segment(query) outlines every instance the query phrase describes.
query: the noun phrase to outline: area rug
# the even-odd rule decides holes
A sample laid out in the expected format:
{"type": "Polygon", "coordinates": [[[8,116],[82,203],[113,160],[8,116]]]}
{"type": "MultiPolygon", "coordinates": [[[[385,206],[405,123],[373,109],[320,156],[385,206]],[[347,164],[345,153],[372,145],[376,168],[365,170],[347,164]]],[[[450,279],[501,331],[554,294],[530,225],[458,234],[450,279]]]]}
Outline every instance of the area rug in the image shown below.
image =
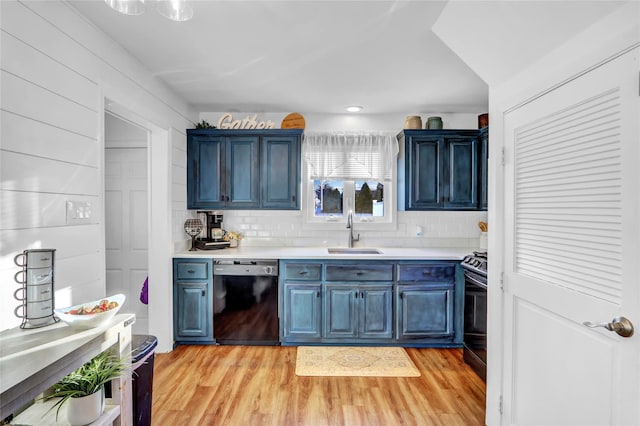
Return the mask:
{"type": "Polygon", "coordinates": [[[406,352],[403,347],[367,347],[301,346],[297,348],[296,369],[296,376],[342,376],[419,377],[420,373],[406,352]]]}

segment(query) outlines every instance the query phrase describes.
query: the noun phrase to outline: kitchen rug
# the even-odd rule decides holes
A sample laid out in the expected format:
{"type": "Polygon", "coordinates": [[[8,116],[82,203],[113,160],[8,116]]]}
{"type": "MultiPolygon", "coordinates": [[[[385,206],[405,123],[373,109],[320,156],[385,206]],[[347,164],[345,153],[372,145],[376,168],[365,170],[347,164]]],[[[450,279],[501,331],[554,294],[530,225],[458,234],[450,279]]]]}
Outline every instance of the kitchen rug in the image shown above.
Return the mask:
{"type": "Polygon", "coordinates": [[[362,376],[373,377],[377,376],[384,377],[419,377],[420,373],[403,347],[347,347],[325,346],[299,346],[297,350],[296,367],[296,375],[301,376],[362,376]]]}

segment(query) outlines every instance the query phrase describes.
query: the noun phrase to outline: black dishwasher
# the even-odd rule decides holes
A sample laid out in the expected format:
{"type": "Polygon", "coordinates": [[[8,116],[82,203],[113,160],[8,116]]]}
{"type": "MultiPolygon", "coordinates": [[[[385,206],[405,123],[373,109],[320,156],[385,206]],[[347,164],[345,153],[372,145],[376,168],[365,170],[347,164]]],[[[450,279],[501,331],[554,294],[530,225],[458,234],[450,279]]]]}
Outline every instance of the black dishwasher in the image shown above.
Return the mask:
{"type": "Polygon", "coordinates": [[[214,338],[219,345],[279,345],[278,312],[278,260],[231,260],[221,259],[214,262],[213,290],[214,324],[214,338]]]}

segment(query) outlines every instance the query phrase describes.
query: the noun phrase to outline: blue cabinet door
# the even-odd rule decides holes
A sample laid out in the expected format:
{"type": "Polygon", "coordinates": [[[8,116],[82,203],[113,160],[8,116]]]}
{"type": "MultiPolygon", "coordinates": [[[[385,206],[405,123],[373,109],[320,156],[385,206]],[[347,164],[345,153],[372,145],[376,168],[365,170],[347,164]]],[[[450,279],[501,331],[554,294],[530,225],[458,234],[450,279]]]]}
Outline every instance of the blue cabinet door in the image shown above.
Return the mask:
{"type": "Polygon", "coordinates": [[[442,141],[439,137],[419,136],[406,138],[405,191],[407,210],[435,209],[442,205],[442,181],[441,177],[444,158],[442,151],[442,141]]]}
{"type": "Polygon", "coordinates": [[[454,299],[453,286],[411,285],[399,285],[397,289],[397,296],[396,305],[398,309],[397,322],[397,339],[436,338],[454,336],[454,299]]]}
{"type": "Polygon", "coordinates": [[[242,209],[255,208],[259,207],[259,136],[231,136],[226,138],[226,150],[227,154],[225,164],[226,164],[225,171],[228,181],[225,190],[225,205],[227,208],[242,209]]]}
{"type": "Polygon", "coordinates": [[[479,208],[482,210],[487,210],[488,206],[488,141],[488,127],[480,130],[480,150],[479,165],[479,208]]]}
{"type": "Polygon", "coordinates": [[[339,338],[343,339],[348,338],[352,339],[358,336],[357,320],[358,318],[356,299],[360,290],[349,285],[345,285],[325,284],[324,307],[324,338],[339,338]]]}
{"type": "Polygon", "coordinates": [[[309,283],[285,283],[284,287],[283,304],[283,338],[286,340],[312,342],[320,339],[321,335],[321,287],[320,283],[311,284],[309,283]]]}
{"type": "Polygon", "coordinates": [[[225,206],[225,176],[223,167],[225,163],[225,139],[221,137],[202,135],[189,135],[187,145],[187,208],[192,209],[200,208],[205,209],[219,208],[225,206]]]}
{"type": "Polygon", "coordinates": [[[268,209],[299,209],[300,203],[299,197],[300,177],[300,136],[278,135],[274,136],[263,136],[261,146],[262,150],[261,179],[261,207],[268,209]]]}
{"type": "Polygon", "coordinates": [[[179,343],[213,343],[213,307],[212,290],[213,286],[212,273],[212,259],[174,259],[173,266],[174,340],[179,343]]]}
{"type": "Polygon", "coordinates": [[[177,293],[177,315],[176,340],[180,340],[198,337],[207,337],[209,333],[207,309],[207,299],[208,295],[207,288],[207,283],[191,283],[179,282],[176,287],[177,293]]]}
{"type": "Polygon", "coordinates": [[[445,140],[445,150],[446,166],[444,169],[444,190],[443,207],[446,209],[476,209],[478,206],[478,141],[475,137],[467,138],[449,138],[445,140]]]}
{"type": "Polygon", "coordinates": [[[389,339],[393,338],[393,327],[392,288],[391,282],[388,286],[360,286],[359,311],[359,338],[378,338],[389,339]]]}

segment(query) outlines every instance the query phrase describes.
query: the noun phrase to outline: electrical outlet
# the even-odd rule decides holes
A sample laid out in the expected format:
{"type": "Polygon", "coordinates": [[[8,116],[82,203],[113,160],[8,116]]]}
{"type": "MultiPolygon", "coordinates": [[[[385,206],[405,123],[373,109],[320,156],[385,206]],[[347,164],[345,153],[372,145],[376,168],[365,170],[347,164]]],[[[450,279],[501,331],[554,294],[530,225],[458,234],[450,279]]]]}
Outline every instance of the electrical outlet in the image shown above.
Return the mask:
{"type": "Polygon", "coordinates": [[[66,206],[66,224],[76,224],[89,223],[92,215],[92,206],[90,202],[80,201],[67,201],[66,206]]]}

